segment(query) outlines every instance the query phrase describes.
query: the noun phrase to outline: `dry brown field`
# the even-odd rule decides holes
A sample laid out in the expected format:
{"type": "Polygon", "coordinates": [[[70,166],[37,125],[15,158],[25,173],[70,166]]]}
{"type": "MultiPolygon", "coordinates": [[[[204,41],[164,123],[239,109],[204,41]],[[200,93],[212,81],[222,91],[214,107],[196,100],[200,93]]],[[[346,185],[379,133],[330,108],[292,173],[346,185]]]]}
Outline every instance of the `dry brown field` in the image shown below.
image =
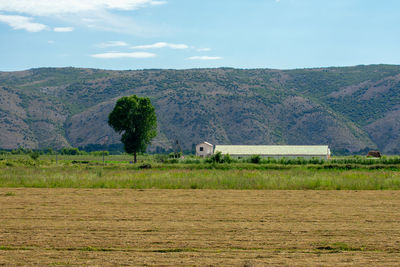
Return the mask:
{"type": "Polygon", "coordinates": [[[256,190],[145,190],[95,189],[54,189],[0,188],[0,265],[9,266],[153,266],[263,266],[267,265],[302,266],[335,266],[348,265],[371,266],[391,266],[400,265],[400,191],[292,191],[256,190]]]}

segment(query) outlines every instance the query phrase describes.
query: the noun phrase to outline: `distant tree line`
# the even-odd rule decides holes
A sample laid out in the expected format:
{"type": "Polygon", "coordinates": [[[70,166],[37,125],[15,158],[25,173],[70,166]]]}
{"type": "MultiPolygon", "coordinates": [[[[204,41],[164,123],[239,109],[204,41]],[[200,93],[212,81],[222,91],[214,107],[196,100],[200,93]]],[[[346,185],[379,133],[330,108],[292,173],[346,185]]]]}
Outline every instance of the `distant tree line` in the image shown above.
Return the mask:
{"type": "MultiPolygon", "coordinates": [[[[25,155],[31,154],[32,152],[36,152],[40,155],[53,155],[57,154],[66,155],[102,155],[103,151],[107,155],[120,155],[125,153],[123,148],[123,144],[102,145],[98,144],[90,144],[83,147],[76,147],[78,148],[71,147],[59,149],[46,148],[40,149],[30,149],[21,147],[16,149],[0,149],[0,154],[25,155]]],[[[185,150],[177,152],[172,149],[165,149],[160,147],[156,147],[155,151],[148,151],[147,154],[152,154],[169,155],[167,156],[176,155],[180,155],[175,157],[178,157],[182,156],[182,154],[187,155],[194,155],[196,150],[185,150]]]]}
{"type": "Polygon", "coordinates": [[[67,147],[69,148],[63,148],[59,150],[53,150],[52,148],[38,149],[16,148],[18,149],[0,149],[0,154],[5,155],[3,154],[20,155],[30,155],[35,154],[34,158],[35,157],[37,158],[36,154],[37,155],[56,155],[54,154],[66,155],[110,155],[110,152],[106,150],[100,151],[90,151],[90,152],[83,150],[78,149],[80,148],[67,147]]]}

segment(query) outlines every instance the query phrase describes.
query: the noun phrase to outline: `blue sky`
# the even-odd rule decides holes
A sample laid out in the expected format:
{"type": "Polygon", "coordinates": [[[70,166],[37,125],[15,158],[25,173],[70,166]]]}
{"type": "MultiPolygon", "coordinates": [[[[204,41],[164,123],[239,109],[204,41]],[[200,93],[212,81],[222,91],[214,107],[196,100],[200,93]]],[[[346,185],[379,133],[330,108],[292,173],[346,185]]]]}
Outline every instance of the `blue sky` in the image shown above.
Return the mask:
{"type": "Polygon", "coordinates": [[[358,65],[363,64],[400,64],[400,1],[395,0],[127,0],[0,0],[0,44],[1,50],[0,71],[20,70],[37,67],[63,67],[67,66],[109,69],[134,69],[167,68],[174,69],[216,67],[292,69],[297,68],[358,65]]]}

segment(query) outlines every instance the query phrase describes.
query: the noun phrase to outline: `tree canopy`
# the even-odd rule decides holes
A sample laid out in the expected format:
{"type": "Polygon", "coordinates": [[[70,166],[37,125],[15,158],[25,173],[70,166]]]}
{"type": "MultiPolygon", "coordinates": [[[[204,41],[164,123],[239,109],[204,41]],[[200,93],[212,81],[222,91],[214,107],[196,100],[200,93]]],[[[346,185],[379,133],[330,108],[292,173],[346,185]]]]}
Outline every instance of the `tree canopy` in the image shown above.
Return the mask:
{"type": "Polygon", "coordinates": [[[133,154],[135,163],[137,162],[136,155],[139,152],[144,152],[147,146],[157,134],[157,120],[154,107],[153,107],[149,98],[145,97],[139,97],[135,95],[119,98],[113,110],[109,115],[108,120],[108,124],[117,132],[122,135],[121,140],[124,146],[125,151],[130,154],[133,154]]]}

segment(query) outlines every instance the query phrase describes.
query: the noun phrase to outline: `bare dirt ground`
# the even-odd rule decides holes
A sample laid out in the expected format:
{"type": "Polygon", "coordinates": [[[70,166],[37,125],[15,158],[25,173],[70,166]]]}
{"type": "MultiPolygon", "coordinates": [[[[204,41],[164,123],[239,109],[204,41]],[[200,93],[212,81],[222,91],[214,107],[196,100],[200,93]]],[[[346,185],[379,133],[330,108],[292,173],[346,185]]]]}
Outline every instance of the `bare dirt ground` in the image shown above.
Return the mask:
{"type": "Polygon", "coordinates": [[[303,266],[317,265],[324,266],[357,265],[365,266],[378,265],[400,265],[400,191],[293,191],[169,190],[57,189],[29,189],[1,188],[0,193],[0,265],[9,266],[134,266],[138,265],[201,266],[230,266],[298,265],[303,266]]]}

